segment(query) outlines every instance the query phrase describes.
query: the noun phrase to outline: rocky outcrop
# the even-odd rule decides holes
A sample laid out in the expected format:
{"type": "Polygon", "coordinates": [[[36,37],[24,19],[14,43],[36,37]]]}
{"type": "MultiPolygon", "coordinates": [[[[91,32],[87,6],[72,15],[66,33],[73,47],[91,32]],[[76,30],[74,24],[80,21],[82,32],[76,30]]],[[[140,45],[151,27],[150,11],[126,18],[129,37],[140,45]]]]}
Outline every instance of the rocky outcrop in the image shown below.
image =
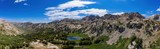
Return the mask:
{"type": "Polygon", "coordinates": [[[30,46],[34,48],[35,49],[61,49],[59,47],[53,44],[49,43],[46,44],[48,45],[46,45],[42,43],[38,40],[35,42],[30,42],[30,46]]]}
{"type": "Polygon", "coordinates": [[[0,19],[0,34],[7,35],[16,35],[23,34],[23,31],[19,29],[12,24],[4,20],[0,19]]]}
{"type": "Polygon", "coordinates": [[[160,18],[160,14],[157,14],[152,16],[148,19],[154,20],[158,20],[159,22],[160,18]]]}

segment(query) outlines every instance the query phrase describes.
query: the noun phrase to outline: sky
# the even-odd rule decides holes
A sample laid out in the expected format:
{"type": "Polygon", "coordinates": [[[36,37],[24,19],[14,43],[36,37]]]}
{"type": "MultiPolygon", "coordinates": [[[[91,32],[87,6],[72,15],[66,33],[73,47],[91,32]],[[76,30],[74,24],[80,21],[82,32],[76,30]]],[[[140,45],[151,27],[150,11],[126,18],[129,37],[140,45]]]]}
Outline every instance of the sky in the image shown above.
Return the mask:
{"type": "Polygon", "coordinates": [[[128,12],[138,12],[147,18],[155,14],[160,14],[160,0],[0,0],[0,18],[3,19],[7,20],[11,22],[33,22],[35,23],[46,22],[44,23],[49,22],[56,20],[61,20],[65,18],[78,19],[80,19],[86,16],[91,15],[95,15],[102,16],[106,14],[120,15],[121,14],[128,12]]]}

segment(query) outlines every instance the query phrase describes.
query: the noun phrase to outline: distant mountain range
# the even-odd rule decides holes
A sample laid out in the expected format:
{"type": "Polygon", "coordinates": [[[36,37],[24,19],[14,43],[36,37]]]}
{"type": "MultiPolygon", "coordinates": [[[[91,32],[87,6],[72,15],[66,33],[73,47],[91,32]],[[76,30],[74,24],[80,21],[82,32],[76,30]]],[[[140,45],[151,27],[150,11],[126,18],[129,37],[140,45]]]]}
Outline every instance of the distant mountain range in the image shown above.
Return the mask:
{"type": "MultiPolygon", "coordinates": [[[[6,22],[2,20],[0,20],[1,27],[0,29],[3,30],[8,30],[10,31],[2,32],[2,34],[5,34],[5,32],[8,36],[8,34],[12,35],[21,34],[23,33],[18,33],[21,31],[16,28],[17,26],[20,30],[20,28],[24,30],[30,31],[34,33],[37,33],[45,31],[47,29],[51,29],[52,32],[56,34],[56,33],[65,32],[70,33],[79,32],[83,34],[87,34],[90,37],[108,36],[109,38],[110,39],[105,42],[110,45],[116,44],[119,39],[122,38],[132,38],[133,36],[137,37],[141,42],[139,43],[135,41],[137,40],[131,40],[127,46],[128,49],[133,49],[135,48],[140,49],[144,48],[145,49],[150,49],[152,44],[158,42],[156,41],[160,39],[160,21],[160,15],[155,15],[150,18],[146,18],[137,12],[133,12],[131,13],[126,13],[119,15],[115,15],[107,14],[103,16],[98,16],[90,15],[92,16],[87,16],[79,20],[71,19],[66,18],[62,20],[50,22],[48,23],[33,23],[29,22],[23,23],[12,23],[16,26],[11,25],[11,24],[6,22]],[[12,31],[14,32],[11,32],[12,31]]],[[[23,34],[25,34],[24,32],[23,34]]]]}

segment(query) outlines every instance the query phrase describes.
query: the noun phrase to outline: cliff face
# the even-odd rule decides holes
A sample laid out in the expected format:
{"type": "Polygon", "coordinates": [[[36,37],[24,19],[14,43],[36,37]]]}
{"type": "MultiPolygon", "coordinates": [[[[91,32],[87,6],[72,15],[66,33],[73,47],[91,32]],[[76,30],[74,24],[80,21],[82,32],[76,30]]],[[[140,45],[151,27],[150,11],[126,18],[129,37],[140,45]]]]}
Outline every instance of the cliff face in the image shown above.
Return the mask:
{"type": "Polygon", "coordinates": [[[4,20],[0,19],[0,34],[7,35],[17,35],[22,34],[22,31],[20,30],[12,24],[4,20]]]}
{"type": "MultiPolygon", "coordinates": [[[[82,18],[84,19],[78,20],[68,19],[64,19],[59,21],[55,21],[48,23],[19,23],[15,24],[16,26],[28,29],[29,30],[34,30],[35,32],[39,32],[44,29],[52,29],[53,32],[57,33],[63,31],[70,33],[75,32],[80,32],[86,34],[87,34],[91,37],[92,36],[100,36],[104,35],[109,37],[110,39],[105,43],[112,45],[112,44],[117,42],[117,41],[120,37],[125,38],[132,38],[130,37],[135,36],[139,38],[143,41],[142,43],[142,47],[144,48],[148,48],[150,44],[151,44],[157,40],[160,36],[158,36],[160,29],[160,22],[158,21],[153,20],[149,19],[145,19],[142,15],[136,12],[132,12],[134,13],[127,13],[120,15],[115,15],[107,14],[101,17],[97,16],[89,16],[82,18]]],[[[158,18],[153,18],[156,19],[158,18]]]]}

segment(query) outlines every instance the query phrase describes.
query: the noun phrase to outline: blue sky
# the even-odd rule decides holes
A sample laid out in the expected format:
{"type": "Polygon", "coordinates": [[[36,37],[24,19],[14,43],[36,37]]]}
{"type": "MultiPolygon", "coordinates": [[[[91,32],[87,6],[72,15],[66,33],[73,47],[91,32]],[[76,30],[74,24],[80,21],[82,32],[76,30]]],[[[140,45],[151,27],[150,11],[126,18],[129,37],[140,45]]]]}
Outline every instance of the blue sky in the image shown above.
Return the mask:
{"type": "Polygon", "coordinates": [[[116,15],[125,13],[126,12],[138,12],[142,14],[146,17],[148,17],[155,14],[160,14],[160,0],[0,0],[0,18],[13,22],[44,22],[48,22],[56,20],[60,20],[64,18],[66,18],[79,19],[84,17],[88,15],[99,15],[101,16],[105,14],[112,14],[116,15]]]}

